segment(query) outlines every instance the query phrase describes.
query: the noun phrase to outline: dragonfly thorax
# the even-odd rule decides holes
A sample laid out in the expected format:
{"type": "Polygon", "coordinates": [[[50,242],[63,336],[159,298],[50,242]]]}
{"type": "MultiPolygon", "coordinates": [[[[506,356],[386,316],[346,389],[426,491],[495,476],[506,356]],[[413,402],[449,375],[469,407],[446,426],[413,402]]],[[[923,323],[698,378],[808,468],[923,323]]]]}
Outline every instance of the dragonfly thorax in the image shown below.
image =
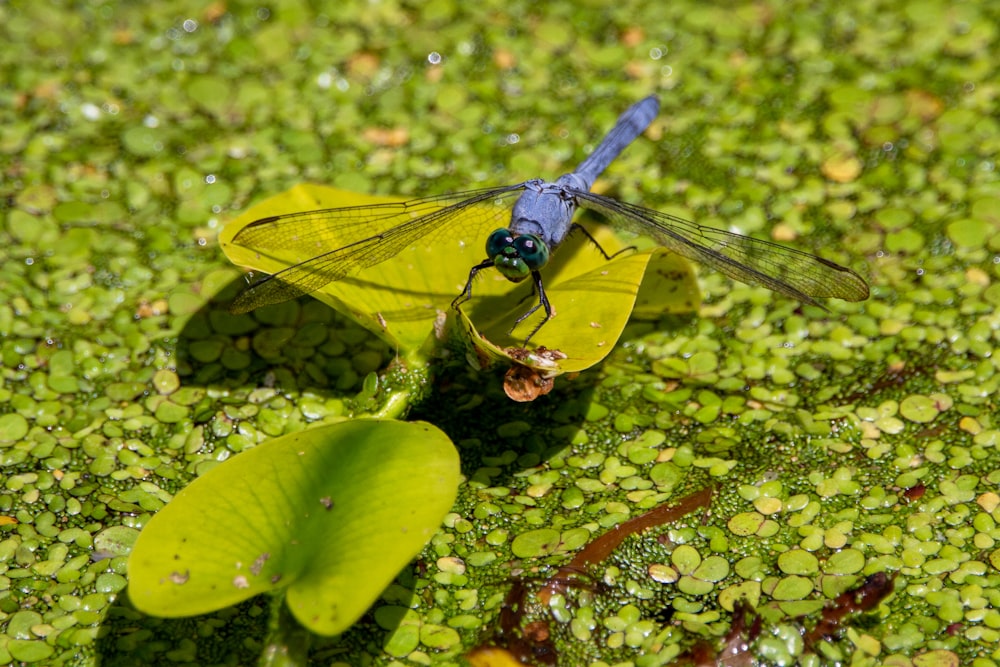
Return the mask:
{"type": "Polygon", "coordinates": [[[576,201],[568,188],[576,187],[579,177],[571,174],[560,177],[555,183],[538,180],[528,182],[524,191],[512,207],[510,229],[517,235],[533,234],[553,250],[561,243],[569,232],[577,205],[576,201]]]}

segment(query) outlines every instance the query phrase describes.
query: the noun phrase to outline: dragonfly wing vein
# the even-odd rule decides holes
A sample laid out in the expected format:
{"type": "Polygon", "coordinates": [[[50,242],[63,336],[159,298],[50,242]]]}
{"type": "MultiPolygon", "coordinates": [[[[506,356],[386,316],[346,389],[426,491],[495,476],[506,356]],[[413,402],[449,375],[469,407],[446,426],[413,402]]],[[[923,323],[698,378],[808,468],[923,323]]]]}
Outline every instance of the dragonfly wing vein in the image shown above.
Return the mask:
{"type": "Polygon", "coordinates": [[[356,242],[401,225],[414,222],[425,216],[470,200],[477,201],[508,192],[511,186],[424,197],[407,201],[305,211],[266,217],[249,223],[234,236],[233,243],[249,248],[290,249],[317,254],[356,242]]]}
{"type": "MultiPolygon", "coordinates": [[[[510,213],[508,206],[493,205],[511,197],[523,189],[523,184],[426,198],[398,204],[373,205],[380,210],[365,220],[353,220],[372,207],[354,207],[280,216],[262,219],[260,227],[282,226],[280,237],[294,249],[310,225],[323,225],[338,232],[354,227],[366,234],[353,241],[349,233],[337,239],[338,246],[253,283],[234,300],[230,311],[240,313],[301,296],[388,260],[424,237],[434,237],[468,216],[475,231],[510,213]],[[383,223],[373,228],[372,222],[383,223]]],[[[273,236],[243,238],[242,231],[233,239],[250,246],[250,239],[266,239],[266,247],[274,248],[273,236]]]]}
{"type": "Polygon", "coordinates": [[[859,301],[868,298],[868,287],[865,281],[852,270],[816,256],[775,243],[701,225],[667,214],[587,192],[574,192],[581,206],[601,213],[615,226],[636,233],[649,236],[665,247],[686,258],[714,269],[733,279],[750,284],[758,284],[806,303],[819,305],[813,298],[835,297],[851,301],[859,301]]]}

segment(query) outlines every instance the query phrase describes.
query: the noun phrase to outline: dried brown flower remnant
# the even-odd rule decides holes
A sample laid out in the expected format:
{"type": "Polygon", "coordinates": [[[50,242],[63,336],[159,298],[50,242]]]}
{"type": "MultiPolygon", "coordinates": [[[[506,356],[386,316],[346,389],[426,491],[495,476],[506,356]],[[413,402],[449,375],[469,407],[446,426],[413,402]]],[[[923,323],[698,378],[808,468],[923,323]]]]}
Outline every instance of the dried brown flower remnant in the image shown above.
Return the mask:
{"type": "Polygon", "coordinates": [[[516,362],[530,360],[534,362],[534,366],[528,366],[518,363],[513,364],[504,376],[504,390],[508,397],[519,402],[529,402],[550,392],[554,385],[554,375],[544,370],[546,363],[555,367],[556,362],[566,358],[566,354],[558,350],[551,350],[542,345],[533,350],[522,348],[506,348],[506,353],[516,362]]]}
{"type": "Polygon", "coordinates": [[[513,364],[505,374],[503,385],[506,395],[513,400],[519,402],[530,402],[541,396],[549,393],[555,384],[552,377],[546,377],[536,369],[519,364],[513,364]]]}

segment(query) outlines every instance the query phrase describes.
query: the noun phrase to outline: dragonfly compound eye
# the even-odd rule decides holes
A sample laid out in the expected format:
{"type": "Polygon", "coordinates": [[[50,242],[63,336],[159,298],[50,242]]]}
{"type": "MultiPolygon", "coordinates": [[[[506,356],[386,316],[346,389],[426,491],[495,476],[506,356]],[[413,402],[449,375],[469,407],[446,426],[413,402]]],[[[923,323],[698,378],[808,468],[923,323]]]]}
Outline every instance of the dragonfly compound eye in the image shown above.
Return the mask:
{"type": "Polygon", "coordinates": [[[527,278],[530,273],[530,269],[522,259],[515,245],[515,238],[512,232],[506,228],[501,228],[492,232],[487,239],[486,246],[487,256],[504,277],[513,282],[519,282],[527,278]]]}
{"type": "Polygon", "coordinates": [[[506,228],[500,228],[493,231],[486,240],[486,254],[490,259],[495,258],[503,253],[506,248],[512,246],[514,239],[512,232],[506,228]]]}
{"type": "Polygon", "coordinates": [[[534,271],[538,270],[545,266],[549,258],[549,248],[539,237],[533,234],[526,234],[516,237],[512,243],[518,254],[527,266],[529,270],[534,271]]]}
{"type": "Polygon", "coordinates": [[[520,282],[527,278],[530,274],[544,266],[548,262],[549,248],[536,235],[528,234],[515,237],[508,229],[503,228],[493,231],[487,241],[486,247],[489,258],[504,277],[513,282],[520,282]]]}

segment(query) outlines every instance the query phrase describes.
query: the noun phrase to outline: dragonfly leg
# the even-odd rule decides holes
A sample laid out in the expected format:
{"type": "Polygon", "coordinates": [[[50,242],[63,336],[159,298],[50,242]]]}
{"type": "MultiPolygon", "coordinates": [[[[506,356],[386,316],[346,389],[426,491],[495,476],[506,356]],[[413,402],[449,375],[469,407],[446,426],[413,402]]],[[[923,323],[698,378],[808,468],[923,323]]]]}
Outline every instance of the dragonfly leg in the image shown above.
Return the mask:
{"type": "Polygon", "coordinates": [[[545,317],[529,334],[524,341],[524,347],[530,340],[554,315],[552,308],[544,289],[540,272],[536,270],[532,274],[534,285],[539,297],[539,302],[533,307],[518,318],[508,334],[512,333],[515,328],[523,321],[529,317],[541,307],[545,309],[545,317]]]}
{"type": "Polygon", "coordinates": [[[470,271],[469,276],[466,284],[461,294],[453,300],[452,307],[456,309],[462,304],[471,299],[472,295],[472,287],[473,281],[478,272],[484,269],[495,266],[493,260],[488,259],[475,266],[470,271]]]}
{"type": "Polygon", "coordinates": [[[632,250],[636,250],[636,246],[629,246],[624,248],[613,254],[609,255],[585,227],[576,223],[573,223],[570,228],[570,234],[574,231],[579,231],[584,234],[587,238],[601,253],[606,260],[610,260],[627,251],[632,250]]]}

